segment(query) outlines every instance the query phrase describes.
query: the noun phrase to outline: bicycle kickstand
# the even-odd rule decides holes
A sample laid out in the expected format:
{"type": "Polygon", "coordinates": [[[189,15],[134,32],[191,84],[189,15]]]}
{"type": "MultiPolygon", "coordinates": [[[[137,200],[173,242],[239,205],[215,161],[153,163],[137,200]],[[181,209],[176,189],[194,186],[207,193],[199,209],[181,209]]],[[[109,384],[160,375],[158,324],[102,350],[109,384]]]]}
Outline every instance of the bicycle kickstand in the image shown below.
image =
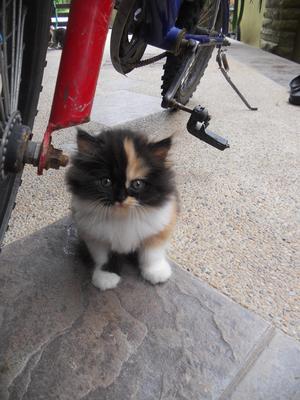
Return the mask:
{"type": "Polygon", "coordinates": [[[218,52],[216,58],[216,60],[219,66],[219,68],[226,80],[237,94],[249,110],[255,111],[259,109],[256,107],[252,107],[236,86],[232,81],[228,74],[229,69],[229,65],[227,59],[225,51],[219,46],[218,48],[218,52]]]}

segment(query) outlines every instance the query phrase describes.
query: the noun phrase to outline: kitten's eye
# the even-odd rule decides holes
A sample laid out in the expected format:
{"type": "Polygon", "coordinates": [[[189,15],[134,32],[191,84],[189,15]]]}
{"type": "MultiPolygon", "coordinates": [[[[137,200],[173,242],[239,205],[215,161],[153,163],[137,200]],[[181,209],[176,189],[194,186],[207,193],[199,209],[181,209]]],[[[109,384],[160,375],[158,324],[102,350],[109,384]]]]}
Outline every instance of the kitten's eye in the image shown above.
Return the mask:
{"type": "Polygon", "coordinates": [[[112,181],[108,178],[102,178],[100,181],[101,186],[105,188],[111,187],[112,185],[112,181]]]}
{"type": "Polygon", "coordinates": [[[131,186],[132,189],[136,191],[140,191],[144,188],[146,184],[145,181],[138,179],[133,181],[132,181],[130,186],[131,186]]]}

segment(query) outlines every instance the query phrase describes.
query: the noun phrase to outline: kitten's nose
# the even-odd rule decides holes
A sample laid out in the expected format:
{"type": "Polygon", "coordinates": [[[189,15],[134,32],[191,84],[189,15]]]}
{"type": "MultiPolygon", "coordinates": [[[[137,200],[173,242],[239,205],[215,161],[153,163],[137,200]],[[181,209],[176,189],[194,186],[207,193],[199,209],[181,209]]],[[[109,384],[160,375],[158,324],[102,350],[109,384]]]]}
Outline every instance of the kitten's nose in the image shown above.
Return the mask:
{"type": "Polygon", "coordinates": [[[118,203],[122,203],[127,197],[127,193],[126,195],[125,191],[122,191],[120,192],[116,195],[115,200],[116,204],[118,203]]]}

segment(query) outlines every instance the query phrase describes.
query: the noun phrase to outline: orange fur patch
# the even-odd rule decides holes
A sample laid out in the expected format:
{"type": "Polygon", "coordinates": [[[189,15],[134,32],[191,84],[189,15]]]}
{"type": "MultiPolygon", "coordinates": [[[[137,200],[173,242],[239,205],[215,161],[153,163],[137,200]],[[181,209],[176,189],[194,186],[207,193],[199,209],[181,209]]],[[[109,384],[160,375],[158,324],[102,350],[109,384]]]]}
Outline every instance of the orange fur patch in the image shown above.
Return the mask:
{"type": "Polygon", "coordinates": [[[124,201],[122,204],[126,206],[133,206],[137,205],[137,201],[134,197],[130,196],[128,196],[124,201]]]}
{"type": "Polygon", "coordinates": [[[175,226],[177,214],[177,206],[175,202],[174,203],[170,223],[165,226],[163,230],[156,234],[146,239],[145,239],[143,243],[145,247],[157,247],[161,246],[167,242],[170,237],[175,226]]]}
{"type": "Polygon", "coordinates": [[[124,142],[124,146],[125,152],[127,156],[127,161],[128,161],[126,173],[127,178],[126,182],[126,186],[129,187],[131,181],[137,179],[145,177],[147,173],[149,170],[145,165],[142,159],[140,159],[137,155],[135,150],[133,141],[129,138],[125,138],[124,142]]]}

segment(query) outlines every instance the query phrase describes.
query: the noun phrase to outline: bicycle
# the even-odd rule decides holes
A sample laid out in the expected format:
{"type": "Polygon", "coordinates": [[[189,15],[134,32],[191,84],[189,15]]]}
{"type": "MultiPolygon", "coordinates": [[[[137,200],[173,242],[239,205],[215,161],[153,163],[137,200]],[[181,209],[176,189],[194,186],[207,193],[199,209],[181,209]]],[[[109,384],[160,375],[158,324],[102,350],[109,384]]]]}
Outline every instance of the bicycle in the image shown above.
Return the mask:
{"type": "MultiPolygon", "coordinates": [[[[51,135],[55,130],[87,122],[90,115],[113,3],[111,0],[73,0],[71,5],[67,31],[48,125],[42,143],[32,141],[32,128],[37,108],[48,44],[51,9],[51,0],[2,0],[0,20],[0,69],[1,81],[0,116],[0,245],[4,236],[21,181],[22,172],[25,164],[30,164],[38,168],[38,174],[42,174],[44,169],[58,168],[67,164],[68,160],[61,150],[54,148],[51,144],[51,135]]],[[[228,141],[206,130],[209,119],[207,111],[200,106],[191,111],[186,105],[198,85],[214,49],[217,45],[220,66],[226,66],[226,59],[222,53],[222,47],[228,44],[225,35],[227,31],[229,10],[228,0],[120,0],[118,4],[118,9],[111,36],[111,59],[116,70],[124,74],[129,73],[132,69],[143,66],[165,57],[162,91],[162,108],[179,108],[192,114],[187,125],[189,132],[210,144],[222,150],[228,147],[228,141]],[[162,55],[146,61],[141,60],[148,43],[163,50],[162,55]]]]}

